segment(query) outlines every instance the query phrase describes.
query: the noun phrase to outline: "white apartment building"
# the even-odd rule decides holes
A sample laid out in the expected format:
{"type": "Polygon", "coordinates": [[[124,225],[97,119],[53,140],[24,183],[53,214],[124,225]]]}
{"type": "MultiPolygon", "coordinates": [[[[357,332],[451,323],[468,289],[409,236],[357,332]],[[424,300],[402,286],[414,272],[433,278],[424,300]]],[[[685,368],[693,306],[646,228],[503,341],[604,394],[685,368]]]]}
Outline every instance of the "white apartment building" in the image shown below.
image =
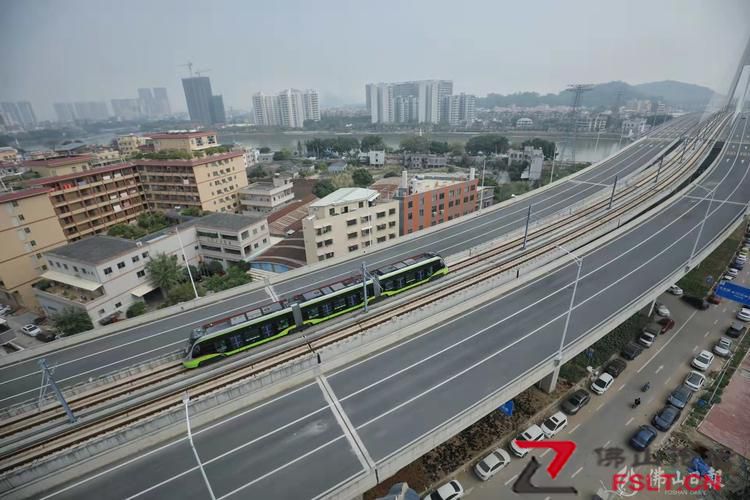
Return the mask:
{"type": "Polygon", "coordinates": [[[473,123],[476,118],[476,96],[462,93],[457,95],[451,95],[443,97],[441,104],[441,121],[450,125],[469,124],[473,123]]]}
{"type": "Polygon", "coordinates": [[[320,121],[319,99],[318,92],[313,89],[302,90],[292,89],[287,89],[274,96],[269,96],[257,92],[253,97],[254,112],[256,125],[261,126],[281,126],[289,128],[303,128],[305,120],[320,121]]]}
{"type": "Polygon", "coordinates": [[[141,146],[145,145],[151,138],[131,134],[123,136],[118,136],[116,139],[117,148],[121,155],[121,156],[126,157],[139,152],[141,146]]]}
{"type": "Polygon", "coordinates": [[[366,85],[366,105],[370,113],[372,123],[406,123],[410,122],[429,123],[437,123],[441,121],[441,104],[446,96],[453,95],[453,82],[449,80],[422,80],[393,83],[372,83],[366,85]]]}
{"type": "Polygon", "coordinates": [[[292,178],[288,177],[275,176],[270,182],[255,182],[240,190],[240,199],[241,213],[246,215],[265,216],[294,200],[294,195],[292,178]]]}
{"type": "Polygon", "coordinates": [[[399,200],[379,202],[379,192],[369,189],[361,188],[342,188],[309,205],[309,215],[302,220],[307,264],[359,253],[371,246],[395,239],[398,234],[399,200]]]}

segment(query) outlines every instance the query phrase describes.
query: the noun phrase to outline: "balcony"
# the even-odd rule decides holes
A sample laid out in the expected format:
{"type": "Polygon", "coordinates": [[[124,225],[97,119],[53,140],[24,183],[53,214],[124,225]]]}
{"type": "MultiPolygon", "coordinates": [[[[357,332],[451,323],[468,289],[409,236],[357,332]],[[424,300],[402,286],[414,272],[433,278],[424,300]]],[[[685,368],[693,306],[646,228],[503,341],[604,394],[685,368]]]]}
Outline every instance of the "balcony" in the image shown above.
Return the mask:
{"type": "Polygon", "coordinates": [[[61,299],[74,304],[86,305],[95,301],[105,295],[102,284],[53,270],[49,270],[42,274],[42,280],[33,285],[37,294],[48,295],[57,300],[61,299]]]}

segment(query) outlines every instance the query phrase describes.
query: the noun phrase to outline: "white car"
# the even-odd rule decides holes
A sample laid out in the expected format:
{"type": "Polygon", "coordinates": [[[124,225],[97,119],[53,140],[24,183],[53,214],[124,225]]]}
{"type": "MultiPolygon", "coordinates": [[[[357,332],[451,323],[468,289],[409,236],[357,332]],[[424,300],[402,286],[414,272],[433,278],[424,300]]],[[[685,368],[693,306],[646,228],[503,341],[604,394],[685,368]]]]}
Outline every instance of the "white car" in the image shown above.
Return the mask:
{"type": "Polygon", "coordinates": [[[464,490],[460,483],[456,480],[452,480],[437,489],[437,490],[423,497],[423,500],[456,500],[462,498],[464,495],[464,490]]]}
{"type": "Polygon", "coordinates": [[[735,268],[731,267],[726,271],[726,275],[733,277],[733,278],[737,276],[739,272],[739,270],[735,268]]]}
{"type": "Polygon", "coordinates": [[[729,274],[725,274],[724,276],[723,274],[722,280],[727,281],[731,281],[736,277],[729,274]]]}
{"type": "Polygon", "coordinates": [[[698,391],[705,385],[706,377],[702,373],[695,371],[691,371],[685,379],[684,383],[687,387],[693,391],[698,391]]]}
{"type": "Polygon", "coordinates": [[[28,324],[24,326],[21,329],[23,333],[29,336],[34,337],[39,333],[41,333],[41,329],[37,326],[33,324],[28,324]]]}
{"type": "Polygon", "coordinates": [[[605,373],[600,374],[598,378],[591,384],[591,390],[597,394],[602,395],[606,392],[613,383],[614,379],[609,373],[603,372],[605,373]]]}
{"type": "Polygon", "coordinates": [[[737,312],[736,317],[738,319],[745,322],[750,321],[750,308],[742,308],[741,310],[737,312]]]}
{"type": "Polygon", "coordinates": [[[511,459],[510,455],[505,450],[498,448],[488,455],[475,465],[474,469],[475,473],[480,480],[485,481],[489,479],[510,463],[511,459]]]}
{"type": "Polygon", "coordinates": [[[683,295],[683,291],[680,287],[676,285],[673,285],[669,287],[668,292],[669,293],[678,297],[683,295]]]}
{"type": "Polygon", "coordinates": [[[518,447],[516,444],[517,441],[538,441],[544,439],[544,434],[541,428],[537,425],[532,425],[532,426],[520,434],[513,440],[510,442],[509,447],[510,451],[520,458],[522,458],[528,454],[529,450],[530,449],[518,447]]]}
{"type": "Polygon", "coordinates": [[[8,305],[3,304],[1,305],[0,306],[0,316],[5,316],[11,309],[12,308],[8,305]]]}
{"type": "Polygon", "coordinates": [[[640,337],[639,336],[638,342],[645,347],[650,348],[653,344],[655,340],[655,335],[647,332],[643,332],[640,337]]]}
{"type": "Polygon", "coordinates": [[[747,262],[747,255],[743,254],[739,254],[735,257],[735,261],[740,263],[743,264],[747,262]]]}
{"type": "Polygon", "coordinates": [[[561,431],[567,426],[568,422],[566,415],[562,412],[557,412],[551,416],[542,423],[541,428],[546,438],[550,438],[552,437],[561,431]]]}
{"type": "Polygon", "coordinates": [[[691,365],[695,368],[702,371],[707,371],[714,359],[714,355],[710,352],[706,350],[703,350],[692,360],[691,365]]]}
{"type": "Polygon", "coordinates": [[[667,318],[671,317],[670,316],[670,312],[668,308],[665,305],[661,304],[657,304],[655,309],[657,314],[662,317],[667,318]]]}
{"type": "Polygon", "coordinates": [[[729,338],[723,337],[715,344],[713,351],[717,356],[724,357],[729,357],[731,354],[732,342],[729,338]]]}

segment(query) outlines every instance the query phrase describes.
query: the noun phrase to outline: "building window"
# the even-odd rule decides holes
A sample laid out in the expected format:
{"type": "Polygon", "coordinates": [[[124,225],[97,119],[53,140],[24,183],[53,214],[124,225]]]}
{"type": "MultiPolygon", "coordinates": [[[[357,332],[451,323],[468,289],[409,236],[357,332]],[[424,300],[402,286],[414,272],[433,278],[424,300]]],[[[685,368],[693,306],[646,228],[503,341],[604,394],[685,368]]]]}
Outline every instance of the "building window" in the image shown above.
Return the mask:
{"type": "Polygon", "coordinates": [[[376,216],[378,219],[383,218],[386,216],[386,212],[384,211],[382,212],[380,212],[376,213],[376,216]]]}
{"type": "Polygon", "coordinates": [[[141,254],[142,258],[144,258],[144,259],[148,257],[148,255],[149,255],[147,251],[141,254]]]}
{"type": "Polygon", "coordinates": [[[355,244],[348,247],[348,250],[351,252],[358,250],[358,245],[355,244]]]}
{"type": "Polygon", "coordinates": [[[396,213],[396,209],[394,208],[390,208],[388,212],[390,216],[391,215],[395,215],[396,213]]]}
{"type": "Polygon", "coordinates": [[[334,252],[330,252],[325,254],[325,258],[329,259],[334,257],[334,252]]]}
{"type": "Polygon", "coordinates": [[[352,232],[354,233],[348,233],[347,235],[348,239],[353,239],[357,237],[357,232],[352,232]]]}
{"type": "Polygon", "coordinates": [[[36,246],[36,242],[35,240],[31,240],[30,243],[31,246],[34,247],[36,246]]]}
{"type": "Polygon", "coordinates": [[[25,219],[23,215],[19,214],[18,217],[19,221],[24,221],[25,219]]]}
{"type": "Polygon", "coordinates": [[[101,316],[105,314],[105,309],[100,309],[98,312],[99,316],[101,316]]]}
{"type": "Polygon", "coordinates": [[[13,207],[18,207],[19,205],[17,201],[12,201],[11,203],[13,207]]]}
{"type": "Polygon", "coordinates": [[[346,221],[347,225],[348,226],[352,226],[356,224],[357,223],[356,219],[351,219],[346,221]]]}
{"type": "Polygon", "coordinates": [[[26,227],[25,229],[24,227],[24,231],[27,235],[28,234],[31,232],[30,228],[26,227]]]}
{"type": "Polygon", "coordinates": [[[377,243],[382,243],[386,241],[386,237],[384,236],[380,237],[377,238],[377,243]]]}
{"type": "Polygon", "coordinates": [[[104,274],[106,275],[110,275],[112,272],[112,268],[110,267],[108,267],[104,269],[104,274]]]}
{"type": "Polygon", "coordinates": [[[63,264],[64,269],[68,270],[69,268],[67,264],[63,264]]]}
{"type": "Polygon", "coordinates": [[[79,270],[77,266],[73,266],[73,268],[75,272],[79,272],[79,270]]]}
{"type": "Polygon", "coordinates": [[[119,269],[123,269],[125,267],[125,263],[123,262],[121,262],[117,264],[117,268],[119,269]]]}
{"type": "Polygon", "coordinates": [[[133,263],[135,263],[139,261],[140,259],[140,257],[136,255],[137,256],[132,257],[132,259],[131,259],[133,263]]]}
{"type": "Polygon", "coordinates": [[[137,276],[138,278],[142,278],[144,277],[146,273],[145,270],[141,270],[137,272],[137,276]]]}
{"type": "Polygon", "coordinates": [[[241,237],[243,240],[249,237],[249,231],[244,231],[243,233],[242,231],[241,237]]]}
{"type": "MultiPolygon", "coordinates": [[[[409,201],[408,204],[408,208],[413,208],[413,201],[409,201]]],[[[391,209],[391,211],[396,211],[393,209],[391,209]]]]}
{"type": "MultiPolygon", "coordinates": [[[[318,248],[322,248],[323,247],[323,243],[322,241],[318,241],[316,244],[318,248]]],[[[257,246],[257,243],[256,244],[257,246]]]]}
{"type": "Polygon", "coordinates": [[[390,234],[389,235],[389,239],[395,239],[396,237],[397,236],[393,233],[392,233],[390,234]]]}

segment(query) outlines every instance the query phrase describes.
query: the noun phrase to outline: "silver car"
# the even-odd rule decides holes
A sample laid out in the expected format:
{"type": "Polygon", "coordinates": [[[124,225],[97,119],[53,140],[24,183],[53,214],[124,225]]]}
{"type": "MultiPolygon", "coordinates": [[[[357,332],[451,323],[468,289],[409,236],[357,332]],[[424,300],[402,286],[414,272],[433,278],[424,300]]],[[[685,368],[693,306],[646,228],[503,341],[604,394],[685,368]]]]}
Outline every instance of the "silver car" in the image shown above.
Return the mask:
{"type": "Polygon", "coordinates": [[[480,480],[485,481],[489,479],[510,463],[511,459],[510,455],[505,450],[498,448],[488,455],[475,465],[474,469],[475,473],[480,480]]]}

